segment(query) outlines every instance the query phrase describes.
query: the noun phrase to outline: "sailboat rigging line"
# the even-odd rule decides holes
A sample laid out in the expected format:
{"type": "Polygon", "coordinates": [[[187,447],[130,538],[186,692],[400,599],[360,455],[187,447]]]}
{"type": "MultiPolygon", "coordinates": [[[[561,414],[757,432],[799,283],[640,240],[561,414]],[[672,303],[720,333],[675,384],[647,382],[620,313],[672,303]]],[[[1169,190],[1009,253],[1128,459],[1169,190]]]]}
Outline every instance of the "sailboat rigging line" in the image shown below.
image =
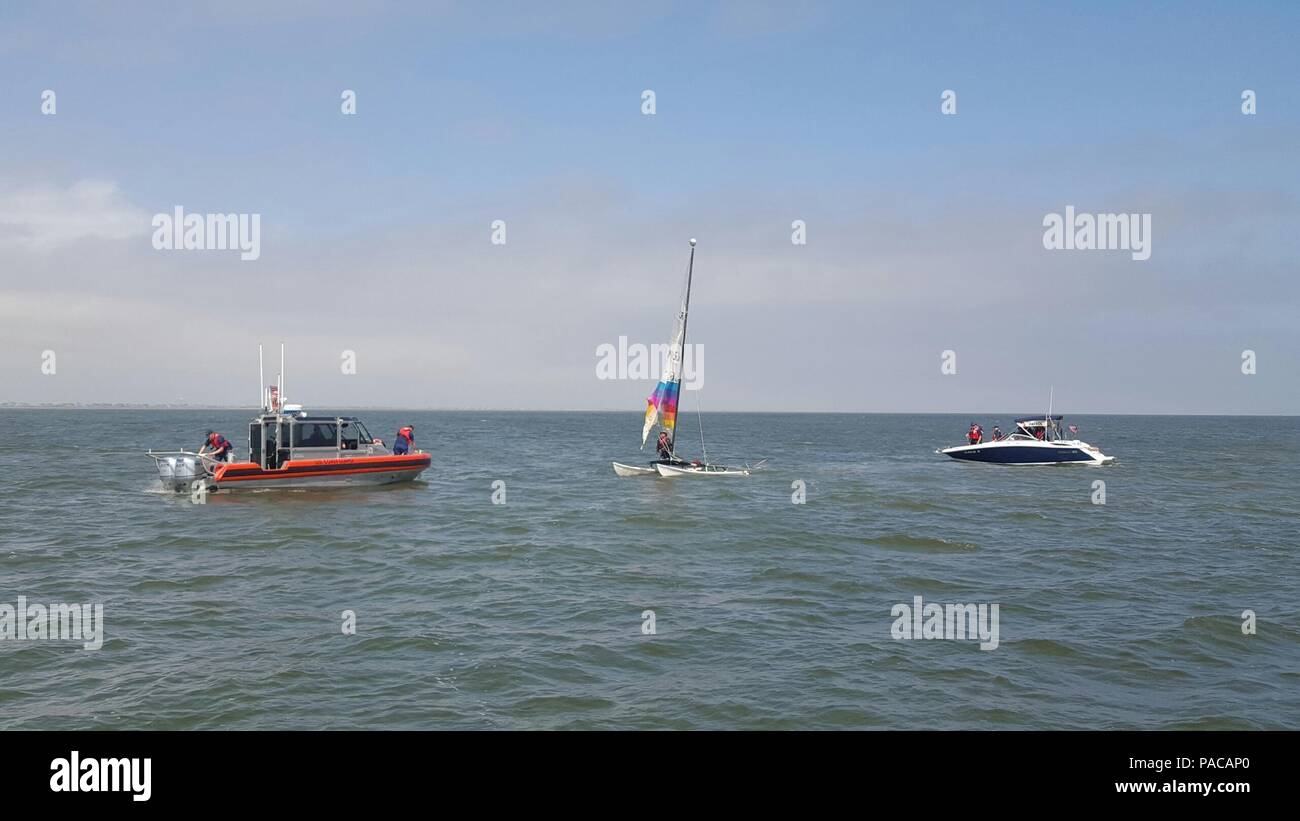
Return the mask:
{"type": "Polygon", "coordinates": [[[697,391],[697,423],[699,428],[701,441],[702,453],[703,463],[708,464],[707,451],[703,432],[702,419],[702,400],[697,391]]]}

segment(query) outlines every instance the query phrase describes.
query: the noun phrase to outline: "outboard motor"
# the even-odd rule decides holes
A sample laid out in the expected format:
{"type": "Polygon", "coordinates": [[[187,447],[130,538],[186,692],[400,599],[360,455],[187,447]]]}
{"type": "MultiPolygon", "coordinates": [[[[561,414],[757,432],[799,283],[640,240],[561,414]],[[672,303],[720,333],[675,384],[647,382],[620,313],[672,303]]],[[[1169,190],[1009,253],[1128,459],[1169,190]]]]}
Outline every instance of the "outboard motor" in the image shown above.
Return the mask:
{"type": "Polygon", "coordinates": [[[150,453],[154,460],[162,486],[168,490],[176,492],[185,492],[191,490],[195,481],[207,479],[209,472],[201,458],[194,454],[181,452],[167,455],[150,453]]]}
{"type": "Polygon", "coordinates": [[[198,473],[196,466],[196,460],[192,457],[185,457],[177,458],[173,470],[173,475],[175,482],[188,484],[197,477],[198,473]]]}

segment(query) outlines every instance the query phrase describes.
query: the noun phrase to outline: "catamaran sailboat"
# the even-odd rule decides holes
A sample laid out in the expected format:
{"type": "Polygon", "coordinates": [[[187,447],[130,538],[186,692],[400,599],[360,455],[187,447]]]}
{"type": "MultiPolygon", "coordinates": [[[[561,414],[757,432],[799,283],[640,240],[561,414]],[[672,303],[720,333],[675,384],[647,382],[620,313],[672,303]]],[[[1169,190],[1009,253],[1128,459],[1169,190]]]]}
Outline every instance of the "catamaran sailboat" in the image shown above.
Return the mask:
{"type": "MultiPolygon", "coordinates": [[[[673,478],[688,476],[746,476],[750,474],[750,467],[739,468],[707,463],[707,452],[702,460],[689,461],[678,456],[676,449],[676,424],[678,404],[681,390],[683,356],[686,336],[696,239],[692,238],[689,242],[691,248],[684,294],[677,318],[661,378],[656,388],[647,401],[641,444],[642,450],[657,421],[662,434],[667,434],[668,457],[658,459],[645,465],[635,465],[613,462],[614,471],[619,477],[654,476],[673,478]]],[[[703,449],[703,436],[701,428],[701,440],[703,449]]]]}
{"type": "Polygon", "coordinates": [[[357,417],[310,416],[300,405],[284,403],[282,347],[281,373],[276,385],[262,388],[262,408],[249,424],[248,458],[241,462],[223,462],[205,454],[186,451],[147,452],[155,462],[163,488],[177,492],[275,488],[306,488],[385,484],[412,481],[431,466],[431,455],[418,450],[403,454],[393,454],[380,439],[373,437],[357,417]]]}

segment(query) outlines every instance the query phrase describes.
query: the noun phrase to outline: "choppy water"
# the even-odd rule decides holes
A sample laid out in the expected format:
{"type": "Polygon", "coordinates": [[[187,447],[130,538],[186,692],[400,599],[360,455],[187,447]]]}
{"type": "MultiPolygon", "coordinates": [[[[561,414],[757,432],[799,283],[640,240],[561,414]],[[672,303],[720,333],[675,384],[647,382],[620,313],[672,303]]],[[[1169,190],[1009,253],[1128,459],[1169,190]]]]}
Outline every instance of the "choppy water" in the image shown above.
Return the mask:
{"type": "Polygon", "coordinates": [[[640,414],[364,413],[371,430],[390,439],[399,422],[415,422],[422,446],[444,454],[422,484],[358,491],[273,492],[213,497],[204,505],[155,493],[146,448],[194,447],[211,426],[239,441],[248,414],[223,411],[0,411],[0,601],[103,602],[107,640],[99,652],[68,643],[0,641],[0,728],[1300,728],[1300,578],[1295,552],[1300,509],[1300,419],[1076,417],[1083,437],[1120,459],[1111,467],[1012,468],[955,463],[932,450],[959,441],[969,416],[704,415],[713,458],[770,459],[767,471],[742,480],[616,479],[608,461],[635,459],[640,414]],[[974,642],[893,640],[891,608],[918,595],[937,603],[999,603],[1000,647],[982,652],[974,642]],[[1241,634],[1244,609],[1258,613],[1258,635],[1241,634]],[[357,635],[342,635],[340,613],[355,610],[357,635]],[[807,504],[791,504],[793,481],[806,482],[807,504]],[[506,505],[490,503],[495,480],[505,481],[506,505]],[[654,610],[656,635],[642,634],[642,612],[654,610]],[[1106,505],[1092,504],[1095,479],[1105,480],[1106,505]]]}

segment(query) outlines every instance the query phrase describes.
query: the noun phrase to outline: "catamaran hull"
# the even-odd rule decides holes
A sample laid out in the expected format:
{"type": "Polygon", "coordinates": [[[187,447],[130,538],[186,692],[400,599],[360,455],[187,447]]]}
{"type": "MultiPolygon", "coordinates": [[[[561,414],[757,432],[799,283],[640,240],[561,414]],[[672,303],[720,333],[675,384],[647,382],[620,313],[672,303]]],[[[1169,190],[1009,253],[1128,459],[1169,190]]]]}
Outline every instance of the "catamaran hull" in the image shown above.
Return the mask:
{"type": "Polygon", "coordinates": [[[937,451],[958,460],[995,464],[1028,465],[1066,464],[1075,463],[1099,465],[1111,464],[1115,458],[1107,456],[1096,448],[1081,442],[1023,443],[992,442],[973,445],[956,446],[937,451]]]}
{"type": "Polygon", "coordinates": [[[616,462],[612,462],[613,468],[616,474],[621,477],[658,476],[657,472],[652,464],[648,466],[638,466],[625,464],[616,462]]]}
{"type": "Polygon", "coordinates": [[[654,462],[644,465],[632,465],[614,462],[612,464],[616,474],[621,477],[657,476],[661,475],[656,468],[661,464],[674,464],[670,462],[654,462]]]}
{"type": "Polygon", "coordinates": [[[671,465],[659,463],[654,466],[658,473],[665,478],[694,477],[701,476],[747,476],[751,473],[748,469],[734,468],[717,465],[671,465]]]}

